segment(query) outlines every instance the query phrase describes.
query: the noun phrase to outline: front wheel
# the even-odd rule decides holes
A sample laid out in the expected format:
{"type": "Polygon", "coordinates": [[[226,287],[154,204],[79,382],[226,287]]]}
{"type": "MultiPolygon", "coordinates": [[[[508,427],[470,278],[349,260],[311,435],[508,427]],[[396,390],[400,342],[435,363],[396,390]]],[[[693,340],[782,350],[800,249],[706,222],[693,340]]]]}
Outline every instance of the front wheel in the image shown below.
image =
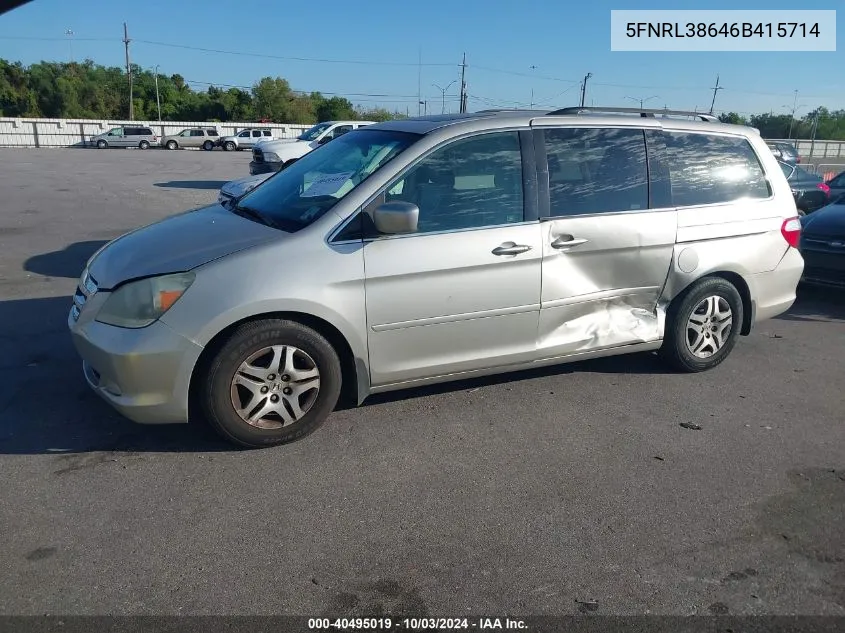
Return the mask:
{"type": "Polygon", "coordinates": [[[108,144],[105,140],[98,140],[96,145],[98,149],[103,149],[107,148],[108,144]]]}
{"type": "Polygon", "coordinates": [[[225,143],[223,147],[225,152],[226,151],[234,151],[236,148],[235,143],[231,141],[225,143]]]}
{"type": "Polygon", "coordinates": [[[213,142],[209,141],[205,141],[202,146],[204,150],[209,151],[213,150],[214,145],[213,142]]]}
{"type": "Polygon", "coordinates": [[[743,321],[743,304],[739,292],[733,284],[722,278],[712,277],[701,280],[693,285],[671,305],[667,315],[666,334],[660,352],[661,356],[677,369],[687,372],[700,372],[719,365],[730,353],[736,343],[743,321]]]}
{"type": "Polygon", "coordinates": [[[227,440],[247,447],[258,448],[292,441],[305,436],[322,424],[336,405],[341,389],[341,368],[337,353],[323,336],[297,322],[286,320],[264,320],[245,324],[237,328],[221,347],[209,364],[200,384],[200,397],[207,418],[213,428],[227,440]]]}
{"type": "Polygon", "coordinates": [[[169,150],[173,150],[177,149],[178,145],[175,141],[171,140],[166,143],[166,148],[169,150]]]}

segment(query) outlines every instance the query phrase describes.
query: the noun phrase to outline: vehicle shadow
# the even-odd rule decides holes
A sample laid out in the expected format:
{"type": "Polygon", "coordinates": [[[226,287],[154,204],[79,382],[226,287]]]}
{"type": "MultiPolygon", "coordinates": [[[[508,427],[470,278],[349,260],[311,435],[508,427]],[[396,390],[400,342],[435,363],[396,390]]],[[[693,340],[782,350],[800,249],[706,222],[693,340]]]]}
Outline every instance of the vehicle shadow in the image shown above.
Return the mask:
{"type": "Polygon", "coordinates": [[[0,301],[0,322],[4,326],[0,334],[0,454],[73,454],[99,452],[132,453],[155,452],[210,452],[239,450],[220,439],[203,422],[180,425],[145,426],[133,423],[122,417],[92,391],[83,377],[80,359],[73,346],[66,324],[71,296],[0,301]]]}
{"type": "Polygon", "coordinates": [[[808,285],[800,285],[798,288],[796,301],[786,313],[775,317],[776,320],[815,322],[845,321],[845,290],[842,289],[808,285]]]}
{"type": "Polygon", "coordinates": [[[94,240],[90,241],[78,242],[69,245],[62,250],[32,256],[25,261],[23,268],[27,271],[51,277],[58,277],[77,278],[82,272],[89,258],[99,249],[106,244],[108,240],[94,240]]]}
{"type": "Polygon", "coordinates": [[[162,188],[192,189],[209,190],[214,190],[219,189],[229,181],[215,181],[191,180],[189,181],[171,181],[154,183],[154,186],[162,188]]]}

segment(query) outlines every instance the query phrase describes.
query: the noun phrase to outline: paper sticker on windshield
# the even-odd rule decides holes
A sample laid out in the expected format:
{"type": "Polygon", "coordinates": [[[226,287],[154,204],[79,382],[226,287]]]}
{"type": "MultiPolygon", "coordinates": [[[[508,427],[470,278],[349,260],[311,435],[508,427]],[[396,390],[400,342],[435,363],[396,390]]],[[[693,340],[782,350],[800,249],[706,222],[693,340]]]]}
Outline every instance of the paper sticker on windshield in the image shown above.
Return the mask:
{"type": "Polygon", "coordinates": [[[314,197],[328,195],[333,195],[339,191],[347,180],[348,181],[354,172],[344,172],[346,173],[328,174],[322,174],[315,179],[301,195],[301,197],[314,197]]]}

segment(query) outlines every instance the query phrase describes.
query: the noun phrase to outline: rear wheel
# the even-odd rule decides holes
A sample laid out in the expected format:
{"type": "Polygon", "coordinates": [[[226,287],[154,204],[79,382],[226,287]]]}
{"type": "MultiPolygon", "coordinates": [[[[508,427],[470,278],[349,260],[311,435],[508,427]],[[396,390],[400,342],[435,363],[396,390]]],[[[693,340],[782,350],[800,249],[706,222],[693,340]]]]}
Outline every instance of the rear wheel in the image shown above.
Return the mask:
{"type": "Polygon", "coordinates": [[[97,141],[97,148],[102,149],[104,149],[108,147],[108,145],[106,141],[101,139],[97,141]]]}
{"type": "Polygon", "coordinates": [[[671,304],[667,317],[666,334],[660,352],[661,356],[677,369],[687,372],[700,372],[719,365],[730,353],[736,343],[743,321],[743,304],[740,294],[734,285],[722,278],[710,277],[696,283],[671,304]]]}
{"type": "Polygon", "coordinates": [[[235,143],[231,141],[229,141],[225,143],[223,147],[225,152],[226,151],[234,151],[236,148],[235,143]]]}
{"type": "Polygon", "coordinates": [[[166,144],[166,148],[169,150],[173,150],[177,149],[178,145],[176,141],[172,140],[169,140],[166,144]]]}
{"type": "Polygon", "coordinates": [[[323,423],[337,403],[341,385],[340,362],[336,352],[323,336],[299,323],[287,320],[266,320],[244,324],[237,328],[219,350],[208,366],[200,387],[200,396],[208,421],[227,440],[244,446],[257,448],[288,442],[304,437],[323,423]]]}
{"type": "Polygon", "coordinates": [[[145,150],[149,149],[150,145],[149,141],[143,140],[139,143],[139,148],[143,150],[145,150]]]}
{"type": "Polygon", "coordinates": [[[213,150],[214,145],[212,141],[205,141],[202,146],[204,150],[209,151],[213,150]]]}

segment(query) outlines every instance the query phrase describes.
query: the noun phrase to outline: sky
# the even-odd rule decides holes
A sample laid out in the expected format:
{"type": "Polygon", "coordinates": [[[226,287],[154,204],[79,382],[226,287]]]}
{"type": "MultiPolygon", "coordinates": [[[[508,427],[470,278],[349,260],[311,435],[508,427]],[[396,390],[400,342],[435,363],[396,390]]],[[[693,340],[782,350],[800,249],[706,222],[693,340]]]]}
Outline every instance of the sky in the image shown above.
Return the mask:
{"type": "MultiPolygon", "coordinates": [[[[0,58],[25,63],[90,59],[107,66],[124,66],[123,21],[128,22],[132,63],[167,74],[180,73],[194,88],[205,89],[209,84],[249,87],[263,76],[283,76],[294,89],[342,95],[361,105],[417,114],[418,108],[433,112],[445,111],[457,111],[461,59],[465,52],[470,111],[492,107],[563,107],[578,104],[581,79],[589,72],[586,105],[629,106],[644,98],[648,107],[709,110],[717,75],[722,89],[717,93],[715,111],[790,113],[794,104],[798,117],[821,105],[834,109],[845,108],[845,41],[840,34],[836,52],[775,53],[771,52],[611,52],[610,47],[610,9],[678,9],[690,4],[660,0],[571,1],[561,0],[427,0],[420,2],[389,0],[298,2],[264,0],[35,0],[0,17],[0,58]],[[418,106],[418,93],[427,104],[418,106]]],[[[707,9],[837,9],[837,32],[845,34],[845,3],[840,0],[817,1],[749,0],[739,3],[710,0],[707,9]]]]}

